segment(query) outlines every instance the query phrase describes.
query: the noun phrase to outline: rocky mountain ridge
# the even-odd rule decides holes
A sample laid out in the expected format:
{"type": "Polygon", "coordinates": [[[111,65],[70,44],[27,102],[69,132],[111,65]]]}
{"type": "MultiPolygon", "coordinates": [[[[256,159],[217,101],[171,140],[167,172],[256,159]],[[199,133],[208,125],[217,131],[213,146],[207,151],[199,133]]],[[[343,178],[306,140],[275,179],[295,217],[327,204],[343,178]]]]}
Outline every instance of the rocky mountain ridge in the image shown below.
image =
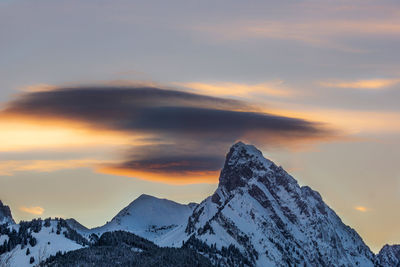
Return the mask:
{"type": "MultiPolygon", "coordinates": [[[[121,230],[136,234],[152,241],[160,247],[183,247],[195,250],[209,258],[213,264],[225,266],[241,265],[248,266],[381,266],[385,267],[400,266],[400,245],[384,246],[378,255],[374,255],[355,230],[344,224],[334,211],[325,204],[319,193],[306,186],[299,186],[296,180],[283,169],[264,157],[260,151],[253,146],[239,142],[231,147],[219,178],[219,185],[214,193],[199,204],[184,205],[168,200],[142,195],[122,210],[108,223],[101,227],[88,229],[73,219],[66,220],[67,227],[75,230],[77,235],[71,233],[65,236],[74,236],[74,242],[83,238],[90,243],[104,233],[121,230]]],[[[11,213],[6,211],[7,219],[11,213]]],[[[82,243],[75,247],[82,247],[82,243]]]]}
{"type": "MultiPolygon", "coordinates": [[[[184,231],[187,237],[194,236],[210,245],[215,244],[217,248],[233,244],[241,250],[251,261],[255,266],[286,266],[304,264],[308,266],[374,266],[375,259],[374,255],[355,231],[342,223],[341,219],[323,201],[320,194],[306,186],[300,187],[295,179],[280,167],[276,166],[273,162],[264,158],[261,152],[253,146],[249,146],[239,142],[233,146],[227,155],[225,165],[221,172],[219,186],[214,194],[198,205],[191,215],[184,231]]],[[[183,237],[182,233],[176,232],[165,240],[175,240],[183,237]]],[[[163,245],[171,245],[167,242],[163,245]]]]}
{"type": "Polygon", "coordinates": [[[400,266],[400,245],[385,245],[379,252],[377,255],[377,263],[381,266],[392,266],[396,267],[400,266]]]}

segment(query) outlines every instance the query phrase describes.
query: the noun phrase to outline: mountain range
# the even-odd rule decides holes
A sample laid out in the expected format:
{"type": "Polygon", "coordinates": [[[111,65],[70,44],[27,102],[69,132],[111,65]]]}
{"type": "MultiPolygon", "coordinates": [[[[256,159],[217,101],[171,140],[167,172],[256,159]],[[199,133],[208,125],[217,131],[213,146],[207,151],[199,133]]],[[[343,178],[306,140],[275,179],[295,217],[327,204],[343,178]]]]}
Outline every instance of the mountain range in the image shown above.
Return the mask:
{"type": "Polygon", "coordinates": [[[118,257],[119,250],[129,248],[136,262],[128,261],[125,266],[141,266],[136,264],[150,261],[151,257],[145,258],[146,253],[165,255],[161,260],[167,260],[173,266],[211,265],[220,266],[381,266],[385,267],[400,266],[400,245],[385,245],[377,255],[372,252],[355,230],[344,224],[337,214],[324,202],[320,194],[307,186],[300,186],[296,180],[282,168],[264,157],[260,151],[253,146],[238,142],[232,146],[226,157],[224,166],[220,174],[218,187],[214,193],[199,204],[193,203],[185,205],[143,194],[118,213],[111,221],[100,227],[89,229],[73,219],[64,220],[59,218],[15,223],[12,217],[10,209],[0,201],[0,261],[6,266],[33,266],[41,262],[43,266],[61,266],[73,258],[75,264],[84,259],[92,261],[95,254],[98,262],[109,262],[111,255],[99,253],[106,247],[106,251],[114,251],[113,257],[118,257]],[[164,248],[175,248],[174,252],[166,253],[164,248]],[[189,258],[198,260],[188,263],[189,258]],[[112,246],[109,240],[113,240],[112,246]]]}

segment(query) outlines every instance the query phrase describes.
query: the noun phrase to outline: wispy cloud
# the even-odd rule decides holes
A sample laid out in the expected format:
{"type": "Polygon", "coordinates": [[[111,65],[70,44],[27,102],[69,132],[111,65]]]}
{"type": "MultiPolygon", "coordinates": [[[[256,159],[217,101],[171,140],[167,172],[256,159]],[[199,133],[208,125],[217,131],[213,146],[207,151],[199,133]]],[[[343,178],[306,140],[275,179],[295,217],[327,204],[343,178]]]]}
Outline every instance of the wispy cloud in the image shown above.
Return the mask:
{"type": "Polygon", "coordinates": [[[20,211],[31,214],[36,215],[42,215],[44,212],[44,208],[43,208],[39,206],[28,206],[30,207],[25,206],[21,206],[19,209],[20,211]]]}
{"type": "Polygon", "coordinates": [[[35,85],[30,85],[21,87],[20,90],[24,92],[33,92],[48,91],[52,90],[56,88],[57,87],[49,84],[33,84],[35,85]]]}
{"type": "Polygon", "coordinates": [[[364,206],[355,206],[354,209],[361,212],[367,212],[368,210],[368,208],[364,206]]]}
{"type": "Polygon", "coordinates": [[[252,20],[226,21],[215,24],[209,25],[205,23],[191,27],[193,31],[207,34],[216,40],[224,40],[228,41],[244,39],[272,39],[296,41],[308,44],[314,46],[330,48],[351,52],[365,52],[365,50],[359,47],[349,45],[346,40],[359,37],[369,37],[373,38],[382,37],[397,37],[400,33],[400,21],[397,19],[384,20],[362,19],[357,20],[341,19],[320,19],[314,20],[295,19],[289,20],[252,20]]]}
{"type": "Polygon", "coordinates": [[[298,116],[311,121],[325,121],[330,125],[334,125],[334,127],[342,130],[347,135],[355,135],[360,133],[377,134],[398,134],[400,131],[400,124],[396,122],[400,121],[400,112],[362,110],[342,109],[338,108],[336,109],[312,107],[307,107],[296,105],[286,105],[285,108],[273,110],[273,113],[284,116],[298,116]]]}
{"type": "Polygon", "coordinates": [[[128,135],[124,132],[101,129],[90,129],[84,122],[76,120],[68,120],[61,117],[55,118],[51,118],[47,116],[23,116],[15,114],[10,114],[6,115],[0,112],[0,144],[0,152],[11,151],[22,151],[44,149],[61,149],[70,150],[75,148],[93,147],[102,144],[102,146],[116,146],[142,143],[138,140],[143,138],[143,135],[138,134],[134,136],[128,135]]]}
{"type": "Polygon", "coordinates": [[[174,83],[189,89],[194,89],[196,92],[209,95],[228,97],[227,96],[250,98],[249,97],[265,96],[286,97],[294,96],[294,92],[284,87],[283,81],[279,80],[277,81],[267,82],[263,83],[251,84],[240,83],[224,82],[218,82],[210,83],[200,82],[174,83]]]}
{"type": "Polygon", "coordinates": [[[400,83],[400,79],[364,79],[366,80],[346,81],[341,81],[321,82],[319,83],[320,85],[325,87],[340,88],[348,88],[352,89],[369,90],[379,90],[388,88],[397,84],[400,83]]]}
{"type": "Polygon", "coordinates": [[[164,183],[178,185],[197,184],[206,183],[210,184],[214,184],[218,183],[219,171],[182,171],[173,173],[169,172],[156,172],[149,170],[143,170],[126,167],[115,165],[116,166],[110,165],[111,166],[106,165],[95,170],[99,173],[120,176],[130,177],[144,180],[148,181],[164,183]]]}
{"type": "Polygon", "coordinates": [[[12,160],[8,161],[6,160],[0,162],[0,176],[11,176],[18,172],[24,172],[28,171],[39,172],[51,172],[59,170],[66,169],[86,168],[93,167],[99,164],[105,162],[101,160],[91,159],[74,159],[72,160],[12,160]]]}

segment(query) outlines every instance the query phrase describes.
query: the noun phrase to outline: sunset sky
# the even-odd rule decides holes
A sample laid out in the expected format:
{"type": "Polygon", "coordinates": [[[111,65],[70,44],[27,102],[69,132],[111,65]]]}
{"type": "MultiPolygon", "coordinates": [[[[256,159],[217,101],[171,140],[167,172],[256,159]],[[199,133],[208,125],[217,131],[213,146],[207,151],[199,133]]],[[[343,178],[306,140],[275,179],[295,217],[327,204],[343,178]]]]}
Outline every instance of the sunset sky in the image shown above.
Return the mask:
{"type": "Polygon", "coordinates": [[[220,170],[229,147],[238,140],[256,145],[265,156],[284,168],[303,185],[308,185],[319,192],[328,205],[335,210],[345,223],[356,229],[373,251],[377,251],[385,244],[400,243],[400,5],[399,1],[365,0],[342,1],[87,1],[0,0],[0,199],[10,207],[16,221],[42,217],[73,217],[86,226],[91,227],[102,225],[142,193],[186,203],[201,201],[216,189],[220,170]]]}

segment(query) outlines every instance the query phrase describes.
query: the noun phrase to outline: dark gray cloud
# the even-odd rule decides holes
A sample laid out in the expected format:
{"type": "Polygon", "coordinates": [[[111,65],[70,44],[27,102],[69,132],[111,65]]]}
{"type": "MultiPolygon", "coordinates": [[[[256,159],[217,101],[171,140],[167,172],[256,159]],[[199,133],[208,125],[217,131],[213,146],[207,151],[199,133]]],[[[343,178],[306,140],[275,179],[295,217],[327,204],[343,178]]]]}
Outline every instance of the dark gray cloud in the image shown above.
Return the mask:
{"type": "Polygon", "coordinates": [[[139,133],[146,133],[157,139],[157,143],[162,145],[128,148],[123,160],[112,167],[136,170],[146,170],[150,172],[161,172],[214,171],[221,167],[225,152],[232,143],[239,139],[262,145],[274,143],[299,142],[305,139],[332,137],[332,132],[320,124],[296,118],[292,118],[257,112],[247,103],[228,99],[212,97],[184,92],[157,88],[133,87],[78,87],[76,88],[65,88],[49,91],[25,93],[13,101],[8,103],[1,113],[31,117],[39,119],[46,118],[56,118],[81,121],[96,129],[108,129],[127,132],[132,134],[139,133]],[[168,143],[173,145],[163,145],[168,143]]]}
{"type": "Polygon", "coordinates": [[[157,157],[157,155],[151,155],[153,156],[145,159],[143,159],[126,161],[119,164],[112,165],[115,168],[119,168],[136,170],[149,172],[160,173],[176,173],[195,172],[212,171],[216,171],[220,170],[223,165],[224,158],[220,156],[212,155],[197,156],[193,155],[171,155],[167,157],[157,157]]]}
{"type": "Polygon", "coordinates": [[[247,107],[246,103],[235,100],[219,98],[178,91],[148,87],[108,87],[100,86],[98,87],[89,87],[61,88],[50,91],[31,92],[20,95],[17,99],[7,104],[4,112],[12,113],[36,115],[57,116],[83,120],[92,119],[107,118],[119,119],[119,117],[130,119],[143,108],[176,106],[209,107],[227,109],[247,107]]]}
{"type": "Polygon", "coordinates": [[[126,149],[123,155],[123,160],[117,164],[107,164],[108,167],[112,167],[116,169],[129,169],[139,171],[168,174],[173,175],[177,173],[199,172],[218,171],[222,168],[225,157],[225,153],[227,148],[225,142],[206,142],[203,140],[188,140],[175,140],[175,144],[166,144],[140,145],[126,149]]]}
{"type": "Polygon", "coordinates": [[[255,112],[235,111],[249,109],[250,106],[243,102],[228,99],[212,97],[177,91],[154,88],[122,87],[85,87],[81,88],[65,88],[52,91],[26,93],[7,105],[3,112],[7,113],[38,117],[53,117],[84,121],[97,127],[102,127],[115,130],[171,133],[179,135],[193,134],[198,135],[209,134],[218,136],[222,134],[234,137],[240,136],[247,131],[265,131],[265,135],[271,132],[282,132],[295,134],[316,135],[326,132],[321,125],[303,120],[255,112]]]}

